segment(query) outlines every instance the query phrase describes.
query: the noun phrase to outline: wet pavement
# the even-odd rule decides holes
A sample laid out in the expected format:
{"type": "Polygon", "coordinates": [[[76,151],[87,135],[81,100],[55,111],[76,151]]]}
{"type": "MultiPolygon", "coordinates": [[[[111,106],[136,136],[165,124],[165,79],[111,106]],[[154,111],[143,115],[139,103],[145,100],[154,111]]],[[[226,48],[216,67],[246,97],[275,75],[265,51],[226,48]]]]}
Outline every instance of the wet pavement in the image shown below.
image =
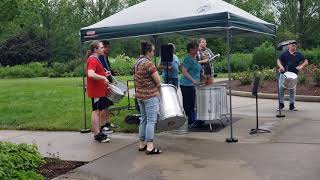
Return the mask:
{"type": "Polygon", "coordinates": [[[89,163],[55,179],[72,179],[131,180],[192,180],[196,179],[241,180],[319,180],[320,174],[320,157],[318,153],[320,149],[320,120],[319,115],[320,103],[300,102],[296,104],[300,111],[294,112],[287,110],[283,112],[286,116],[285,118],[276,118],[277,100],[259,99],[259,122],[260,128],[271,130],[271,133],[265,133],[250,135],[249,130],[256,127],[255,106],[255,98],[232,97],[233,107],[233,116],[236,120],[233,125],[233,134],[239,139],[239,143],[225,143],[226,138],[230,137],[230,125],[211,133],[205,130],[185,133],[169,132],[164,132],[156,135],[155,143],[164,151],[161,155],[149,156],[137,151],[137,134],[114,134],[111,142],[105,144],[93,143],[92,134],[83,134],[76,132],[41,132],[19,131],[0,131],[0,140],[5,141],[34,143],[38,145],[43,155],[47,156],[59,153],[59,158],[69,160],[89,161],[89,163]]]}

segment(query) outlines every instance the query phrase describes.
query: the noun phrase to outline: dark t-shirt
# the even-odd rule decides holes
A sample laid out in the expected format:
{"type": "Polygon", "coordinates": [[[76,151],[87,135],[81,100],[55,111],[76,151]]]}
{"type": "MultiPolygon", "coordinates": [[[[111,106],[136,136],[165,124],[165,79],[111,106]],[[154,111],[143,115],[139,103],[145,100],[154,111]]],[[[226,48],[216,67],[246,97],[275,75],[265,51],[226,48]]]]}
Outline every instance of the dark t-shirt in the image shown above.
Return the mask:
{"type": "MultiPolygon", "coordinates": [[[[111,69],[109,60],[107,56],[100,55],[98,58],[100,62],[101,62],[103,66],[106,71],[110,71],[112,75],[114,75],[113,71],[111,69]]],[[[112,77],[108,76],[107,75],[107,79],[110,80],[108,81],[112,83],[113,81],[112,77]]]]}
{"type": "Polygon", "coordinates": [[[290,54],[290,53],[291,52],[287,51],[283,53],[279,56],[279,59],[282,65],[285,69],[285,71],[289,71],[298,74],[299,71],[295,68],[298,66],[305,60],[305,58],[303,54],[299,52],[295,52],[294,54],[290,54]]]}
{"type": "Polygon", "coordinates": [[[101,55],[100,57],[99,55],[99,59],[103,66],[107,71],[111,71],[110,64],[110,63],[107,56],[105,56],[101,55]]]}

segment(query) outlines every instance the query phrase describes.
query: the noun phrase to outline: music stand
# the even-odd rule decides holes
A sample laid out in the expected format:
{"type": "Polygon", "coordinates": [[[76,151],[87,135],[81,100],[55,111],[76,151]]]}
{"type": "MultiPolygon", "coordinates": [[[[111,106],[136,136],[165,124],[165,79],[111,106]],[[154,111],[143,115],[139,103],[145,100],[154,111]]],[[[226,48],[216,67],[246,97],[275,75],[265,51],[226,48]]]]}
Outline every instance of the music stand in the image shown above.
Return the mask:
{"type": "Polygon", "coordinates": [[[168,77],[169,71],[168,66],[169,68],[169,63],[172,63],[173,59],[173,46],[169,44],[165,45],[161,45],[161,62],[159,63],[164,64],[165,62],[166,66],[166,83],[168,83],[169,82],[168,77]]]}
{"type": "Polygon", "coordinates": [[[258,110],[258,90],[260,82],[261,80],[262,82],[262,78],[260,77],[254,77],[253,82],[253,84],[252,95],[256,97],[256,128],[252,129],[251,128],[250,134],[265,133],[271,133],[271,131],[264,129],[259,128],[258,110]]]}

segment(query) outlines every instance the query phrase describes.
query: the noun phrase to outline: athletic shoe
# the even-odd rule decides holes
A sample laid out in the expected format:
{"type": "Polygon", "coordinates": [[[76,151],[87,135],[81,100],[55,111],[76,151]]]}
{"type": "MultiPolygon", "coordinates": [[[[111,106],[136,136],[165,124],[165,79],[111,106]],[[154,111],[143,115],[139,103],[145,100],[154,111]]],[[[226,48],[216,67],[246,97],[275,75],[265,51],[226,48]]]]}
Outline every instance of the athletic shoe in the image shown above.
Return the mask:
{"type": "Polygon", "coordinates": [[[100,133],[94,136],[94,140],[98,141],[100,143],[106,143],[110,141],[110,137],[109,139],[108,135],[105,135],[100,133]]]}
{"type": "Polygon", "coordinates": [[[289,109],[289,110],[294,111],[298,111],[298,109],[293,105],[295,104],[290,104],[289,109]]]}
{"type": "Polygon", "coordinates": [[[282,110],[284,107],[284,103],[279,103],[279,106],[277,110],[281,110],[280,109],[282,110]]]}
{"type": "Polygon", "coordinates": [[[104,127],[101,127],[100,131],[101,133],[107,135],[105,134],[109,134],[113,133],[113,131],[110,127],[102,126],[104,127]]]}

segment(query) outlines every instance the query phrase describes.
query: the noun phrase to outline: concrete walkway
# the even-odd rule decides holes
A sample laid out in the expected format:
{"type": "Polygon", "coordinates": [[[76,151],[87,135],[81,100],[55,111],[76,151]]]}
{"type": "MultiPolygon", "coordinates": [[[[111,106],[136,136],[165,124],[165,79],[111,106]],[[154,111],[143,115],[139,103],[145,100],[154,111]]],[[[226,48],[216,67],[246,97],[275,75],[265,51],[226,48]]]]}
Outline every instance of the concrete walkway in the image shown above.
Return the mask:
{"type": "Polygon", "coordinates": [[[320,120],[319,115],[320,103],[300,102],[296,104],[300,111],[294,112],[288,110],[288,103],[286,103],[285,118],[275,118],[277,101],[266,99],[259,99],[260,128],[271,130],[272,133],[249,135],[250,129],[255,127],[255,98],[232,97],[234,119],[240,119],[233,124],[234,134],[240,141],[235,144],[225,143],[225,139],[231,136],[229,126],[217,132],[194,132],[180,135],[172,132],[161,133],[156,135],[156,143],[165,152],[161,155],[149,156],[137,151],[137,134],[113,134],[111,143],[101,144],[92,141],[92,134],[83,134],[76,132],[41,132],[19,131],[0,131],[0,140],[5,141],[34,143],[38,145],[42,154],[48,157],[57,156],[62,159],[71,160],[88,161],[89,163],[55,179],[124,180],[191,180],[198,179],[205,180],[209,179],[226,180],[305,180],[319,180],[320,174],[319,168],[320,158],[317,154],[320,150],[320,120]]]}

